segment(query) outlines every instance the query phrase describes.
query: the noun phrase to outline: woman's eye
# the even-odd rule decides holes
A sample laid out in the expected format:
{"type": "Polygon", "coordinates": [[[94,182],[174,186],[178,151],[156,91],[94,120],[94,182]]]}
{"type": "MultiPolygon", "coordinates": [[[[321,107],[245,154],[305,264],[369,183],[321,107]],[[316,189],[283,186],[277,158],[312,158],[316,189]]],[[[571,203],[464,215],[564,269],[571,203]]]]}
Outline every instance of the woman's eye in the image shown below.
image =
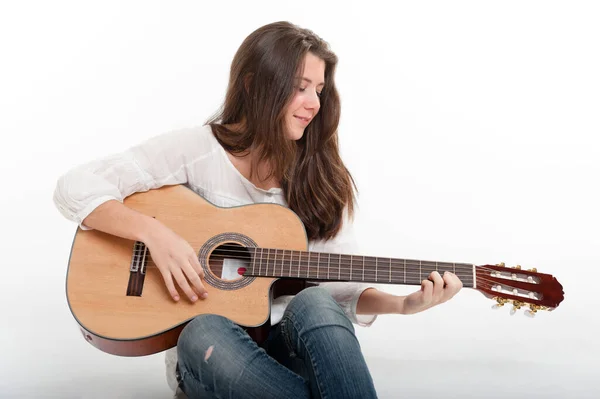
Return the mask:
{"type": "MultiPolygon", "coordinates": [[[[305,92],[306,88],[300,87],[298,87],[298,90],[301,92],[305,92]]],[[[317,92],[317,96],[320,97],[322,96],[322,92],[317,92]]]]}

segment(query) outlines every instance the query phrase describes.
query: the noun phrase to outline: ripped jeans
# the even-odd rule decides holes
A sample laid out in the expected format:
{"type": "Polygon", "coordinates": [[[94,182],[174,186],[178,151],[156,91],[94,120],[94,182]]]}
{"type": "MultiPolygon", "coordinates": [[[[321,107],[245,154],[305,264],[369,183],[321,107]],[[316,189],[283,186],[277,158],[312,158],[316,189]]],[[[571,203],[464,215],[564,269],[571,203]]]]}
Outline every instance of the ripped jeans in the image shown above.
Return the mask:
{"type": "Polygon", "coordinates": [[[277,398],[356,398],[367,399],[376,397],[373,381],[363,356],[351,322],[328,292],[322,288],[312,287],[302,291],[294,297],[286,309],[280,323],[271,329],[271,333],[263,348],[259,347],[244,330],[224,317],[213,315],[198,316],[187,325],[180,335],[178,343],[178,377],[180,389],[190,398],[254,398],[258,399],[277,398]]]}

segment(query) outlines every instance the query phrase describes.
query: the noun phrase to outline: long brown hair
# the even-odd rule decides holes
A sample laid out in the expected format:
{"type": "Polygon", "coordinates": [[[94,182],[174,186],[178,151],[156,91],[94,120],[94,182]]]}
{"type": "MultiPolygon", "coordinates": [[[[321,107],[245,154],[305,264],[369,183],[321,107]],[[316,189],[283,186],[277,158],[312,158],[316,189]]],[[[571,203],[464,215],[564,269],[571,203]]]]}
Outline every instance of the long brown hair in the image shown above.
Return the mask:
{"type": "Polygon", "coordinates": [[[207,121],[221,145],[232,155],[253,153],[251,175],[261,161],[266,161],[272,168],[265,179],[274,177],[280,182],[288,205],[302,220],[309,239],[331,239],[341,230],[345,211],[350,219],[353,215],[355,182],[340,157],[337,131],[341,113],[340,99],[334,81],[337,57],[330,49],[328,43],[309,30],[301,28],[288,22],[276,22],[261,27],[250,34],[243,42],[236,53],[231,65],[229,83],[224,103],[219,111],[207,121]],[[295,87],[295,79],[302,70],[304,58],[309,51],[325,62],[325,84],[320,97],[320,110],[307,127],[301,139],[292,142],[286,134],[285,110],[293,98],[295,87]],[[223,125],[242,124],[243,128],[232,131],[223,125]]]}

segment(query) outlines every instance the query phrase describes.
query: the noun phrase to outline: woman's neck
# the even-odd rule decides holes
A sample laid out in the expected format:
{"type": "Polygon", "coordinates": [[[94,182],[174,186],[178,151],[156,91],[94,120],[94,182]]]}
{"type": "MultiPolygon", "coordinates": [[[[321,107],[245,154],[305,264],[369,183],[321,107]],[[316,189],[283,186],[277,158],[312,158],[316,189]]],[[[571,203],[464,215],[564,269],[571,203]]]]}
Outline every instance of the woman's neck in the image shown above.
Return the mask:
{"type": "MultiPolygon", "coordinates": [[[[267,161],[264,161],[258,164],[253,171],[251,167],[256,157],[256,153],[251,146],[243,154],[235,155],[227,151],[226,152],[231,162],[242,175],[249,181],[259,188],[266,190],[273,188],[280,188],[281,184],[276,177],[272,176],[267,179],[264,178],[269,175],[270,167],[267,161]]],[[[224,125],[229,131],[238,132],[243,128],[240,124],[234,124],[232,125],[224,125]]]]}

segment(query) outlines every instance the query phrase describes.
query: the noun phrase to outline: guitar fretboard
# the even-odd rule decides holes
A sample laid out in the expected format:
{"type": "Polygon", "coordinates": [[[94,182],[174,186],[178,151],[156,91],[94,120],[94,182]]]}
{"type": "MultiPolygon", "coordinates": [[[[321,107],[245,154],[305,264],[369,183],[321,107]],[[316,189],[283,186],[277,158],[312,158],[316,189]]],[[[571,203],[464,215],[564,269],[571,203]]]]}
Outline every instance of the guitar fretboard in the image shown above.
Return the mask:
{"type": "Polygon", "coordinates": [[[366,282],[384,284],[396,284],[419,285],[434,271],[438,271],[442,276],[445,271],[453,272],[461,279],[464,287],[474,287],[474,265],[465,263],[457,263],[365,256],[304,251],[300,251],[264,248],[248,248],[251,256],[249,268],[244,275],[309,279],[329,281],[343,281],[366,282]]]}

